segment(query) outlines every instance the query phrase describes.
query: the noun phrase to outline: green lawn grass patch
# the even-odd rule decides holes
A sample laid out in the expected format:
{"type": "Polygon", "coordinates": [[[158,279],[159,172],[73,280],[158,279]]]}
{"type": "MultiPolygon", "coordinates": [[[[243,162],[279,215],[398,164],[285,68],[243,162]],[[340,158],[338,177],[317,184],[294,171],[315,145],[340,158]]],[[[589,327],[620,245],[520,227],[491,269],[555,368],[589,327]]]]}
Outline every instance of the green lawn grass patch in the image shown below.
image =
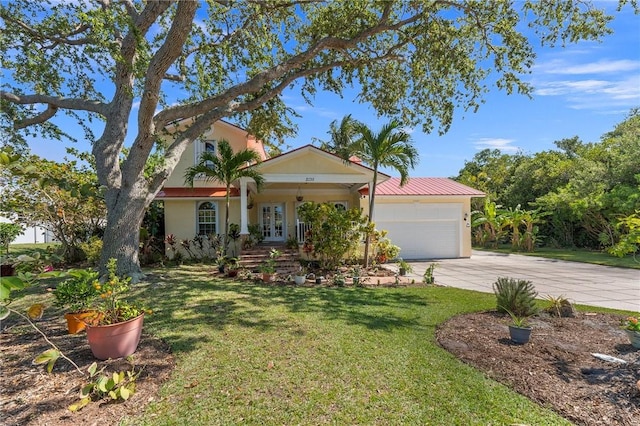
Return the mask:
{"type": "Polygon", "coordinates": [[[456,314],[494,308],[495,300],[492,295],[450,288],[430,287],[370,289],[366,288],[327,288],[280,286],[224,280],[212,277],[206,268],[189,266],[177,269],[154,271],[163,277],[154,283],[141,286],[140,296],[155,313],[145,319],[145,330],[169,342],[177,359],[177,367],[157,398],[140,416],[123,421],[127,425],[332,424],[442,424],[460,425],[513,424],[570,424],[563,419],[465,365],[437,345],[435,335],[436,326],[456,314]]]}

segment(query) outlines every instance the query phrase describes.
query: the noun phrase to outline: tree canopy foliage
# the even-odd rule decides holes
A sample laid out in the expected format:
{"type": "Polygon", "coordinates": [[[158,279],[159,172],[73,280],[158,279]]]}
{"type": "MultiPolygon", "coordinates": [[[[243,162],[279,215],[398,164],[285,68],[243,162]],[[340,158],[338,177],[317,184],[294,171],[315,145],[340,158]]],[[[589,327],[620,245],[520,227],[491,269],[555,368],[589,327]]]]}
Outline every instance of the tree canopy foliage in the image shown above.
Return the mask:
{"type": "Polygon", "coordinates": [[[589,2],[556,0],[544,2],[410,1],[302,1],[298,0],[242,1],[113,1],[35,2],[28,0],[13,0],[3,3],[0,14],[3,24],[0,51],[5,72],[0,93],[0,125],[11,143],[19,143],[32,134],[56,138],[79,133],[55,125],[61,112],[75,118],[85,137],[92,142],[99,183],[106,188],[107,225],[102,260],[103,270],[108,258],[117,258],[119,272],[138,273],[138,229],[145,210],[174,168],[185,149],[218,119],[231,118],[259,137],[274,143],[295,130],[291,120],[293,112],[282,97],[284,89],[294,87],[310,103],[318,91],[341,93],[345,87],[359,86],[359,101],[369,103],[381,115],[401,119],[406,126],[422,124],[424,131],[447,131],[457,109],[476,110],[491,83],[509,93],[529,94],[532,88],[521,78],[532,69],[534,54],[530,37],[550,46],[586,39],[599,39],[610,31],[606,26],[611,17],[589,2]],[[147,159],[156,151],[163,155],[148,178],[147,159]],[[190,125],[177,129],[168,125],[191,118],[190,125]],[[126,142],[132,144],[123,162],[118,160],[126,142]],[[167,138],[167,127],[175,131],[167,138]]]}
{"type": "Polygon", "coordinates": [[[80,166],[76,160],[68,160],[64,163],[58,163],[33,155],[15,155],[8,150],[4,150],[0,176],[4,188],[0,195],[0,212],[26,226],[41,226],[49,230],[62,245],[62,254],[66,261],[77,261],[82,255],[80,244],[88,240],[91,235],[101,235],[104,226],[105,216],[105,207],[95,173],[88,165],[80,166]]]}
{"type": "Polygon", "coordinates": [[[576,137],[556,141],[558,149],[539,152],[531,155],[520,153],[513,155],[503,154],[496,150],[483,150],[459,172],[457,180],[481,189],[487,193],[490,203],[475,208],[483,212],[478,217],[478,225],[488,230],[490,241],[495,241],[495,231],[503,228],[499,223],[496,205],[506,208],[520,208],[534,211],[548,218],[540,226],[540,232],[546,244],[568,247],[606,248],[618,244],[621,237],[634,230],[632,226],[634,215],[640,208],[640,110],[634,108],[625,120],[603,136],[599,143],[584,143],[576,137]],[[488,223],[495,223],[496,227],[489,227],[488,223]]]}

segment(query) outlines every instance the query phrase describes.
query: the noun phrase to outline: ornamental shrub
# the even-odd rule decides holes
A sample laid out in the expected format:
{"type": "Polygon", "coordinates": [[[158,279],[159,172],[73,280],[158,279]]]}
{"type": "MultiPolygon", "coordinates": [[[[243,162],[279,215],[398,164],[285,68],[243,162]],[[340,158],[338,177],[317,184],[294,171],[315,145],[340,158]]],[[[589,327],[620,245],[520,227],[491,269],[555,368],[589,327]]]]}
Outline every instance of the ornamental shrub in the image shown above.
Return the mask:
{"type": "Polygon", "coordinates": [[[493,284],[493,288],[497,301],[497,308],[498,312],[510,312],[518,317],[525,317],[533,315],[537,313],[537,309],[535,300],[538,294],[535,289],[531,281],[523,280],[517,280],[513,278],[504,277],[500,277],[493,284]]]}

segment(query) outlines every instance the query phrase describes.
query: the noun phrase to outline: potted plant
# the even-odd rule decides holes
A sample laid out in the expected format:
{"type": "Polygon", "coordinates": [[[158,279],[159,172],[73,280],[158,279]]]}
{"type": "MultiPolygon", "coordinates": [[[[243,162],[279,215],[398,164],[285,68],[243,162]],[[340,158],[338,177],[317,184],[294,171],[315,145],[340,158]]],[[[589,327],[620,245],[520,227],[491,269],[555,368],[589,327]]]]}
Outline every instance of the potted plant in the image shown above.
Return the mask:
{"type": "Polygon", "coordinates": [[[512,320],[512,324],[509,324],[510,337],[512,341],[518,344],[524,344],[529,342],[530,337],[532,329],[528,324],[528,317],[524,316],[519,316],[510,311],[505,309],[510,316],[512,320]]]}
{"type": "Polygon", "coordinates": [[[631,344],[634,348],[640,348],[640,321],[635,317],[629,317],[623,321],[622,325],[624,330],[628,337],[631,344]]]}
{"type": "Polygon", "coordinates": [[[276,259],[282,254],[276,249],[271,249],[269,254],[269,258],[268,258],[261,264],[260,269],[263,275],[263,282],[271,282],[272,276],[276,271],[276,259]]]}
{"type": "Polygon", "coordinates": [[[103,283],[95,282],[95,287],[98,292],[97,302],[95,306],[96,312],[87,324],[87,336],[90,348],[95,357],[102,360],[119,358],[131,355],[137,348],[142,331],[144,316],[144,309],[128,302],[123,298],[129,291],[130,278],[119,277],[116,273],[116,259],[110,259],[107,265],[108,273],[108,279],[103,283]]]}
{"type": "Polygon", "coordinates": [[[305,283],[307,278],[307,271],[306,267],[302,266],[301,266],[299,270],[294,274],[294,281],[296,285],[301,285],[305,283]]]}
{"type": "Polygon", "coordinates": [[[6,255],[0,257],[0,276],[15,276],[15,271],[16,263],[18,262],[16,258],[12,256],[6,255]]]}
{"type": "Polygon", "coordinates": [[[359,265],[355,265],[351,268],[351,272],[353,283],[356,286],[360,284],[360,278],[362,274],[362,267],[359,265]]]}
{"type": "Polygon", "coordinates": [[[238,263],[238,259],[236,258],[230,258],[227,263],[227,276],[230,277],[235,277],[238,275],[238,271],[240,266],[238,263]]]}
{"type": "Polygon", "coordinates": [[[95,285],[98,281],[99,273],[90,269],[72,269],[67,272],[68,279],[57,285],[53,293],[55,300],[55,305],[66,308],[65,317],[69,334],[76,334],[85,329],[85,321],[95,314],[90,308],[98,293],[95,285]]]}
{"type": "Polygon", "coordinates": [[[412,266],[401,258],[399,258],[398,263],[399,270],[399,274],[400,276],[404,276],[408,273],[414,272],[412,266]]]}

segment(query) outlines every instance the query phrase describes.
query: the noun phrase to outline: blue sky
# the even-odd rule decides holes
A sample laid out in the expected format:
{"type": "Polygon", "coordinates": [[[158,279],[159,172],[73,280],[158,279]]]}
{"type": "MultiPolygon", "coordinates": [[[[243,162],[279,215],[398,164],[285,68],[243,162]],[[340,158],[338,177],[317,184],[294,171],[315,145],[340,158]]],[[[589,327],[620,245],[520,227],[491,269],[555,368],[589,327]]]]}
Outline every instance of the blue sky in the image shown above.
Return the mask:
{"type": "MultiPolygon", "coordinates": [[[[640,107],[640,16],[634,15],[630,7],[626,7],[610,24],[614,31],[601,42],[582,42],[552,49],[542,49],[535,44],[537,58],[532,73],[523,78],[535,87],[532,99],[519,95],[509,95],[492,87],[478,113],[458,111],[449,132],[442,137],[436,132],[426,135],[418,129],[408,129],[420,154],[420,162],[410,176],[453,177],[479,151],[486,148],[499,148],[505,153],[523,152],[528,154],[555,148],[554,141],[575,136],[586,142],[595,142],[625,118],[632,107],[640,107]]],[[[285,101],[302,116],[297,122],[299,129],[298,136],[287,140],[287,146],[294,148],[313,142],[313,138],[326,139],[330,122],[349,114],[366,123],[376,131],[389,120],[376,117],[375,112],[367,106],[356,102],[357,88],[345,91],[343,98],[327,93],[317,93],[313,106],[305,103],[295,92],[285,93],[285,101]]],[[[35,154],[60,161],[65,154],[63,145],[58,142],[37,140],[30,144],[35,154]]],[[[73,144],[80,150],[90,150],[86,144],[73,144]]],[[[608,2],[607,9],[613,9],[616,3],[608,2]]]]}
{"type": "MultiPolygon", "coordinates": [[[[627,7],[610,23],[615,32],[600,42],[582,42],[552,49],[536,49],[537,56],[535,68],[524,79],[535,87],[532,99],[517,94],[509,95],[494,88],[486,95],[486,100],[477,113],[458,111],[449,132],[442,137],[436,132],[426,135],[419,129],[408,129],[420,154],[420,163],[409,176],[453,177],[479,151],[486,148],[498,148],[504,153],[511,154],[520,151],[528,154],[556,148],[553,141],[576,136],[585,142],[596,142],[625,118],[632,107],[640,107],[640,18],[627,7]]],[[[299,135],[287,142],[294,148],[310,142],[314,136],[325,141],[330,122],[351,113],[353,117],[366,123],[376,131],[389,120],[377,117],[374,111],[355,102],[357,92],[353,91],[342,99],[332,94],[318,95],[313,108],[292,97],[286,101],[304,117],[298,121],[299,135]]]]}

